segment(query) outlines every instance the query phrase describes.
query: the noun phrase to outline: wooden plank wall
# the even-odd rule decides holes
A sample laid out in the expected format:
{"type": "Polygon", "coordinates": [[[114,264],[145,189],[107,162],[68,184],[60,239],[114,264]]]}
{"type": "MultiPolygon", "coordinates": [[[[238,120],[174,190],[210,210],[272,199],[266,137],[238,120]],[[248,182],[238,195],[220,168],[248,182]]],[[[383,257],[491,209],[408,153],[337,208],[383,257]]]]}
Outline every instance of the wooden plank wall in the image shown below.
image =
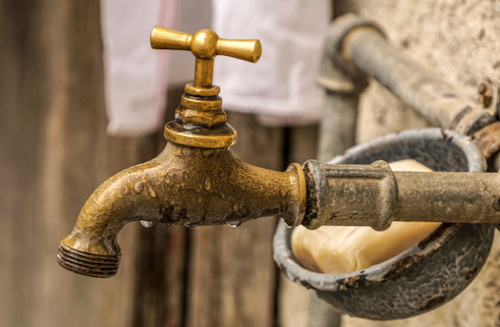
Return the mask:
{"type": "MultiPolygon", "coordinates": [[[[57,0],[35,1],[4,0],[0,7],[0,129],[0,220],[0,326],[24,327],[91,326],[276,326],[283,311],[277,298],[279,285],[283,283],[272,260],[271,240],[276,224],[276,218],[267,218],[245,224],[236,229],[225,226],[188,230],[182,227],[144,229],[137,223],[127,225],[118,237],[123,256],[118,275],[108,280],[90,278],[71,273],[59,267],[54,260],[60,238],[70,231],[81,207],[91,192],[108,177],[122,169],[155,156],[165,144],[160,133],[148,137],[132,138],[115,138],[107,136],[103,86],[102,45],[100,37],[99,2],[95,0],[57,0]]],[[[266,168],[283,170],[292,159],[300,162],[315,155],[315,127],[299,129],[266,128],[259,125],[251,115],[229,114],[230,123],[238,130],[239,139],[234,149],[241,159],[266,168]]],[[[168,115],[171,118],[182,88],[171,88],[168,115]]]]}
{"type": "Polygon", "coordinates": [[[120,271],[115,278],[107,280],[92,279],[67,272],[56,265],[55,256],[60,238],[71,230],[80,207],[91,192],[108,176],[126,167],[150,157],[156,153],[156,138],[117,139],[106,136],[106,123],[103,92],[102,48],[100,37],[99,2],[94,0],[58,1],[14,1],[2,1],[0,12],[0,46],[0,182],[0,217],[2,224],[0,231],[0,326],[126,326],[131,324],[134,300],[135,248],[137,237],[137,226],[127,226],[120,236],[124,255],[120,271]]]}

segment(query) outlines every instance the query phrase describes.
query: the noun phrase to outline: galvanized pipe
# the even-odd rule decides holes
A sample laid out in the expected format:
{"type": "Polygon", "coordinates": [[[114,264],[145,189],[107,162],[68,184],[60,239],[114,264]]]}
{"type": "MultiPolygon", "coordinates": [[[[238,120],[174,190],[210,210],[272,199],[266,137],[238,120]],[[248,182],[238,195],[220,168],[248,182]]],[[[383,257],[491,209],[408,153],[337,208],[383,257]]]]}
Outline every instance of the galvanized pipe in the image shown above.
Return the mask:
{"type": "Polygon", "coordinates": [[[318,158],[320,162],[325,162],[338,155],[342,154],[345,150],[355,144],[356,124],[358,113],[359,94],[341,94],[328,91],[326,96],[325,107],[320,125],[319,144],[318,158]]]}
{"type": "Polygon", "coordinates": [[[333,35],[341,34],[343,37],[340,43],[336,43],[336,51],[343,56],[346,66],[354,66],[366,74],[374,78],[390,90],[397,96],[412,107],[434,125],[455,130],[468,135],[476,131],[494,121],[494,116],[466,97],[459,89],[444,81],[438,76],[422,67],[398,49],[392,46],[386,39],[375,24],[353,15],[347,15],[336,20],[333,24],[329,33],[333,35]]]}
{"type": "Polygon", "coordinates": [[[356,125],[357,119],[359,99],[361,93],[368,83],[366,77],[355,70],[346,69],[345,64],[342,58],[332,45],[338,44],[343,38],[343,33],[329,33],[324,46],[320,69],[318,73],[317,82],[325,89],[326,97],[322,118],[320,124],[319,143],[318,158],[321,162],[325,162],[333,157],[342,153],[348,148],[355,144],[356,125]]]}
{"type": "Polygon", "coordinates": [[[394,215],[394,220],[407,221],[428,221],[456,223],[500,223],[500,175],[495,173],[477,173],[435,172],[431,173],[413,172],[394,172],[396,179],[398,192],[397,201],[397,209],[394,215]]]}
{"type": "Polygon", "coordinates": [[[430,173],[414,172],[392,172],[388,164],[382,161],[378,161],[370,165],[337,165],[321,164],[311,159],[305,165],[308,199],[306,215],[302,224],[311,229],[326,225],[361,226],[370,226],[377,230],[387,229],[393,221],[417,221],[459,223],[500,223],[500,175],[494,173],[434,172],[430,173]]]}

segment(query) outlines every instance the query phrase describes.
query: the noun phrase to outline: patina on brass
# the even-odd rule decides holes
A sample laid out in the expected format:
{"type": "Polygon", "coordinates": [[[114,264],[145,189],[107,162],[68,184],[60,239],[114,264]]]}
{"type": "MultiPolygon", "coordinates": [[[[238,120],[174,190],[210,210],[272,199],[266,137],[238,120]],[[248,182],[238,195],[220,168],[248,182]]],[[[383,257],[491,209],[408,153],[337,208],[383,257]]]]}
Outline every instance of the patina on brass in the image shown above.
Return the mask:
{"type": "Polygon", "coordinates": [[[165,138],[169,141],[184,145],[205,148],[217,148],[231,146],[236,140],[236,131],[226,124],[227,118],[222,108],[222,100],[218,95],[221,88],[212,85],[214,58],[218,55],[224,55],[255,63],[261,56],[261,43],[257,40],[229,40],[219,38],[217,34],[210,30],[201,30],[192,35],[157,26],[151,31],[151,46],[156,49],[167,49],[190,50],[196,58],[194,83],[190,83],[185,86],[185,93],[182,97],[181,104],[176,113],[177,126],[173,121],[165,126],[165,138]],[[210,128],[210,133],[206,134],[206,128],[210,128]],[[186,126],[180,129],[178,124],[186,126]]]}
{"type": "Polygon", "coordinates": [[[165,127],[166,146],[162,153],[150,161],[127,169],[108,179],[92,194],[83,207],[72,232],[61,241],[57,258],[60,265],[74,272],[95,277],[110,277],[116,273],[120,259],[120,249],[117,243],[117,234],[126,223],[137,220],[149,221],[168,227],[176,223],[188,227],[225,224],[238,225],[249,220],[267,216],[279,216],[284,218],[289,225],[300,225],[305,213],[306,187],[304,172],[299,164],[291,164],[286,172],[277,172],[253,166],[238,160],[229,147],[236,141],[236,131],[226,123],[226,115],[222,109],[219,87],[212,85],[213,58],[217,55],[226,55],[254,62],[258,60],[261,51],[259,41],[220,40],[213,31],[203,30],[191,35],[155,26],[151,35],[151,43],[154,48],[190,49],[196,57],[196,70],[194,83],[187,84],[179,107],[176,112],[176,118],[165,127]]]}

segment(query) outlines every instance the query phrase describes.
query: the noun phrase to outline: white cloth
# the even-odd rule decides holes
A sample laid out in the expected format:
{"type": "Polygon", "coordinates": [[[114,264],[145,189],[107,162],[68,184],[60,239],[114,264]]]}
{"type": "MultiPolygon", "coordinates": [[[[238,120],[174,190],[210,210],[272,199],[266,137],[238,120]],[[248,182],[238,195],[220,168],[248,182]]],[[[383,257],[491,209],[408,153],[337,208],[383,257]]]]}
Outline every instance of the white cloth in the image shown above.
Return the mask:
{"type": "MultiPolygon", "coordinates": [[[[213,0],[213,28],[222,38],[259,38],[263,46],[263,54],[257,65],[221,56],[216,59],[214,83],[220,86],[225,109],[258,114],[262,123],[273,125],[294,125],[312,122],[320,118],[324,95],[315,82],[325,32],[330,16],[330,0],[286,0],[281,1],[261,0],[213,0]]],[[[150,49],[149,35],[153,26],[158,25],[190,33],[209,27],[207,23],[210,12],[210,2],[195,0],[151,0],[144,2],[129,0],[101,0],[101,15],[104,50],[106,104],[109,121],[108,133],[114,135],[142,135],[154,132],[162,127],[168,82],[178,84],[191,81],[193,75],[194,59],[188,54],[176,51],[150,49]]]]}
{"type": "Polygon", "coordinates": [[[212,20],[213,30],[222,38],[244,39],[260,39],[263,50],[260,60],[255,64],[221,56],[216,58],[215,63],[214,84],[220,85],[224,109],[259,114],[261,122],[273,125],[293,125],[310,123],[318,120],[321,116],[324,100],[324,91],[315,83],[326,30],[331,15],[330,0],[284,0],[280,1],[264,0],[212,0],[213,8],[213,16],[212,20]]]}
{"type": "Polygon", "coordinates": [[[161,51],[150,49],[149,36],[153,25],[159,25],[170,28],[174,28],[176,15],[176,0],[149,0],[145,2],[130,0],[101,0],[101,23],[103,31],[106,106],[109,120],[108,133],[114,135],[144,135],[158,130],[163,123],[163,115],[166,99],[169,51],[161,51]]]}

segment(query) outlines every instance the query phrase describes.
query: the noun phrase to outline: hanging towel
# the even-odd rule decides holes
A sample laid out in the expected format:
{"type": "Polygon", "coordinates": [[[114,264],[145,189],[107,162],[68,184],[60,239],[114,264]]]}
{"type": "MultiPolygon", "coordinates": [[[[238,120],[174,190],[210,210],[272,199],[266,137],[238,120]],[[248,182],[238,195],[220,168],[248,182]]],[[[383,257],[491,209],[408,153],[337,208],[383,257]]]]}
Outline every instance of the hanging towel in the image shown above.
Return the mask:
{"type": "Polygon", "coordinates": [[[108,133],[114,135],[142,135],[151,133],[161,128],[166,99],[167,81],[170,51],[156,51],[151,49],[149,41],[150,31],[155,24],[170,28],[175,28],[176,8],[176,0],[150,0],[146,2],[131,0],[101,0],[101,20],[104,49],[104,59],[106,108],[109,120],[108,133]]]}
{"type": "Polygon", "coordinates": [[[326,30],[331,14],[330,0],[285,0],[281,1],[259,0],[212,0],[213,16],[212,21],[213,29],[221,38],[245,39],[260,39],[263,50],[259,63],[254,64],[221,56],[216,59],[213,83],[220,86],[224,109],[257,114],[261,123],[272,125],[296,125],[316,122],[321,116],[324,99],[324,91],[315,83],[326,30]]]}

